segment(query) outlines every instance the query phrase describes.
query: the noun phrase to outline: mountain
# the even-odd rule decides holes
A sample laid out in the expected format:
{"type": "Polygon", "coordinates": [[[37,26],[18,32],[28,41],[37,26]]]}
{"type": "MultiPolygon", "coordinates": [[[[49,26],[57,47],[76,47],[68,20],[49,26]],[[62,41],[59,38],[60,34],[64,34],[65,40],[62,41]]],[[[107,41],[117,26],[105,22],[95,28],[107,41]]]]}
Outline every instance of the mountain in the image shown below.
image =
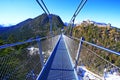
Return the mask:
{"type": "Polygon", "coordinates": [[[3,30],[0,30],[0,32],[3,31],[1,32],[5,32],[14,28],[18,28],[24,25],[30,21],[34,20],[30,18],[17,24],[16,25],[8,26],[7,27],[3,26],[0,28],[1,29],[3,30]]]}
{"type": "MultiPolygon", "coordinates": [[[[21,22],[16,25],[9,27],[0,28],[0,34],[1,32],[0,37],[1,37],[6,40],[10,35],[13,35],[17,41],[20,40],[25,40],[31,38],[33,38],[39,35],[40,37],[44,36],[49,35],[50,32],[49,31],[50,27],[49,22],[49,18],[46,14],[42,14],[42,15],[35,17],[37,18],[32,19],[30,18],[26,20],[21,22]]],[[[61,27],[65,25],[64,24],[59,16],[52,14],[51,13],[52,19],[52,23],[53,29],[52,27],[53,31],[56,31],[56,29],[61,28],[63,28],[61,27]]]]}
{"type": "Polygon", "coordinates": [[[30,18],[26,20],[21,22],[14,26],[10,26],[13,27],[17,28],[22,26],[33,20],[34,19],[30,18]]]}
{"type": "Polygon", "coordinates": [[[5,25],[0,25],[0,34],[1,34],[7,30],[10,28],[8,27],[3,26],[5,25]]]}
{"type": "Polygon", "coordinates": [[[0,28],[4,26],[0,25],[0,28]]]}

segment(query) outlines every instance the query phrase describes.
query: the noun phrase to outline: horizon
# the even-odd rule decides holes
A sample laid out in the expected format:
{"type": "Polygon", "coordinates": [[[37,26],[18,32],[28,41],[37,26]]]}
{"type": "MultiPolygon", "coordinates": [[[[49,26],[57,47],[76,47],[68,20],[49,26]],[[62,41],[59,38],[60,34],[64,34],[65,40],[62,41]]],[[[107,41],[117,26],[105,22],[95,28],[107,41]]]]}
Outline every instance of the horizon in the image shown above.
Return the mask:
{"type": "MultiPolygon", "coordinates": [[[[33,18],[28,18],[20,22],[13,24],[0,24],[0,26],[5,27],[9,27],[14,26],[28,19],[32,19],[37,18],[35,17],[33,18]]],[[[96,21],[95,20],[85,19],[87,20],[83,20],[81,21],[75,22],[75,26],[76,24],[80,24],[84,21],[87,21],[88,20],[92,21],[103,24],[108,24],[108,23],[96,21]]],[[[110,23],[112,27],[120,28],[120,27],[115,26],[110,23]]],[[[64,24],[67,23],[69,24],[71,22],[65,22],[63,21],[64,24]]],[[[39,15],[36,17],[40,16],[42,14],[39,15]]]]}
{"type": "MultiPolygon", "coordinates": [[[[106,23],[106,24],[110,23],[113,26],[120,28],[120,22],[119,24],[120,19],[120,15],[119,17],[120,12],[119,5],[120,5],[120,1],[116,0],[88,0],[86,4],[79,14],[76,18],[75,23],[81,22],[88,19],[94,21],[102,23],[106,23]]],[[[30,0],[28,3],[28,0],[13,0],[12,2],[9,0],[1,0],[0,7],[1,12],[0,19],[0,25],[15,25],[29,18],[34,18],[42,14],[43,12],[42,10],[37,3],[36,0],[30,0]]],[[[60,0],[51,0],[53,1],[48,0],[44,0],[45,3],[51,13],[60,16],[63,22],[69,22],[81,0],[74,0],[74,2],[69,0],[64,0],[64,2],[60,0]],[[62,5],[64,6],[61,6],[62,5]]]]}

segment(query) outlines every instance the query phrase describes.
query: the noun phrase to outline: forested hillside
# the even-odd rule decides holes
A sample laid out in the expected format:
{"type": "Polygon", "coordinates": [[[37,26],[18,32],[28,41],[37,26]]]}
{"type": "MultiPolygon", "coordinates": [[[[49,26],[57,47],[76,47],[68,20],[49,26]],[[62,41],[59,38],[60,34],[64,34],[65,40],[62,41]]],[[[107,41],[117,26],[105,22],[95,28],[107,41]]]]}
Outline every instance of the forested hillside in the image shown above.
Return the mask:
{"type": "MultiPolygon", "coordinates": [[[[102,46],[106,48],[108,48],[115,51],[120,52],[120,29],[109,26],[103,27],[92,24],[86,24],[88,25],[82,24],[80,25],[79,25],[73,28],[73,36],[78,37],[76,38],[84,37],[86,41],[96,44],[100,46],[102,46]]],[[[120,57],[113,54],[109,54],[105,53],[101,54],[101,50],[94,50],[94,48],[88,47],[90,48],[96,52],[100,55],[101,55],[105,58],[113,63],[114,63],[118,66],[120,66],[120,57]]]]}

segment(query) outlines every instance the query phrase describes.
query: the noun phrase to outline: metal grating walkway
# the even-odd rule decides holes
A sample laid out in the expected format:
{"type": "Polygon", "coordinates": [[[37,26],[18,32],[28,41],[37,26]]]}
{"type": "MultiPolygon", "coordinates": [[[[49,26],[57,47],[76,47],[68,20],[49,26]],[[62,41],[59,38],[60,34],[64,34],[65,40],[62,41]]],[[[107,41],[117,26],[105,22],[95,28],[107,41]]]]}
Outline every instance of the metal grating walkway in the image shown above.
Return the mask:
{"type": "Polygon", "coordinates": [[[43,69],[40,74],[38,78],[38,80],[77,80],[76,74],[72,65],[72,60],[71,62],[70,57],[65,44],[62,34],[60,38],[60,39],[57,44],[50,57],[43,69]]]}

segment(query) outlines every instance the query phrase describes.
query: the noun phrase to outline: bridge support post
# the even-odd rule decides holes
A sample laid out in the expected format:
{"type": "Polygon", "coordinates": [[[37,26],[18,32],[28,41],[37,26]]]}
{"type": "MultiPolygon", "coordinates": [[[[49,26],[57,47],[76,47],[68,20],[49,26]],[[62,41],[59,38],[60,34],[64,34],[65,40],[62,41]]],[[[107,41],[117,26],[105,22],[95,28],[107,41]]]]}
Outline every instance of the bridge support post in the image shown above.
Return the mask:
{"type": "Polygon", "coordinates": [[[79,46],[77,52],[75,64],[75,68],[77,71],[77,68],[79,60],[81,50],[83,42],[81,41],[85,39],[83,38],[82,36],[79,43],[79,46]]]}
{"type": "Polygon", "coordinates": [[[52,29],[52,14],[50,14],[48,15],[49,19],[50,29],[50,35],[53,36],[52,29]]]}
{"type": "Polygon", "coordinates": [[[41,65],[43,68],[44,64],[44,58],[42,52],[42,47],[41,42],[41,38],[39,38],[37,37],[36,41],[37,41],[39,49],[40,59],[41,65]]]}

